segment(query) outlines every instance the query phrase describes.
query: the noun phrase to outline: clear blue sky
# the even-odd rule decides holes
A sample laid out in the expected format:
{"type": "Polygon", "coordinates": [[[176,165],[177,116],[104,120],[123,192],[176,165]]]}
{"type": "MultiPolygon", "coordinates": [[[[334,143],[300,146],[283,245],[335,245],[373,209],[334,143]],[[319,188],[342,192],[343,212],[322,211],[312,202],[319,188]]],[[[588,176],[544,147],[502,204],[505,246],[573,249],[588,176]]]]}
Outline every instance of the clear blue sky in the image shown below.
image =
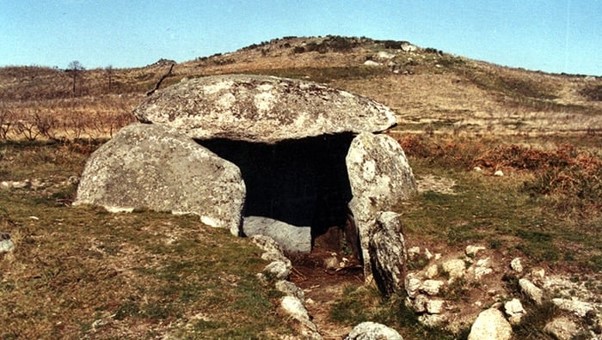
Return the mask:
{"type": "Polygon", "coordinates": [[[325,35],[364,36],[377,39],[407,40],[422,47],[431,47],[455,54],[505,65],[545,71],[586,74],[602,76],[602,0],[459,0],[451,1],[401,0],[382,1],[374,0],[184,0],[176,1],[154,0],[0,0],[0,65],[36,65],[66,67],[71,60],[79,60],[86,68],[144,66],[162,58],[185,61],[219,52],[229,52],[250,44],[290,35],[303,36],[325,35]]]}

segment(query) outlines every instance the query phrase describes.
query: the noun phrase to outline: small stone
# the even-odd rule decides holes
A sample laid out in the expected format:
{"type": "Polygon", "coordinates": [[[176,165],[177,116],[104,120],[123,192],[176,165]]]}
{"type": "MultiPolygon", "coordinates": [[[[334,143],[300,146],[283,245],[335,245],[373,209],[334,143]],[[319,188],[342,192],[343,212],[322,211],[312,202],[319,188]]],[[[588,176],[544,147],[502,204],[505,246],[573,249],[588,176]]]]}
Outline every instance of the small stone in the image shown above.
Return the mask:
{"type": "Polygon", "coordinates": [[[425,270],[424,275],[426,278],[431,279],[435,278],[438,274],[438,267],[436,264],[432,264],[434,265],[431,265],[425,270]]]}
{"type": "Polygon", "coordinates": [[[520,273],[524,270],[521,259],[517,257],[518,258],[514,258],[510,263],[510,265],[511,269],[519,273],[520,273]]]}
{"type": "Polygon", "coordinates": [[[522,314],[526,313],[519,299],[515,298],[504,304],[505,311],[508,316],[512,316],[518,314],[522,314]]]}
{"type": "Polygon", "coordinates": [[[324,259],[323,263],[325,268],[328,269],[337,269],[339,266],[339,262],[337,258],[338,257],[333,256],[325,259],[324,259]]]}
{"type": "Polygon", "coordinates": [[[293,283],[289,281],[283,280],[279,280],[281,281],[276,282],[275,287],[277,290],[287,295],[296,297],[297,298],[302,301],[306,298],[305,297],[303,290],[301,289],[293,283]]]}
{"type": "Polygon", "coordinates": [[[449,274],[450,280],[451,281],[453,281],[464,276],[466,268],[466,263],[461,259],[453,259],[443,262],[442,267],[443,271],[449,274]]]}
{"type": "Polygon", "coordinates": [[[367,66],[381,66],[382,64],[383,63],[376,62],[372,60],[368,60],[364,62],[364,65],[367,66]]]}
{"type": "Polygon", "coordinates": [[[512,328],[501,312],[497,309],[491,308],[480,313],[471,328],[468,340],[509,340],[512,336],[512,328]]]}
{"type": "Polygon", "coordinates": [[[437,327],[442,326],[447,320],[447,319],[444,315],[440,314],[425,314],[418,317],[419,322],[428,327],[434,328],[437,327]]]}
{"type": "Polygon", "coordinates": [[[415,277],[415,275],[410,273],[406,277],[405,284],[405,288],[407,293],[409,297],[413,298],[417,295],[420,288],[422,284],[421,280],[415,277]]]}
{"type": "Polygon", "coordinates": [[[540,267],[536,267],[538,268],[534,268],[531,270],[531,274],[533,278],[542,279],[545,277],[545,269],[544,269],[540,267]]]}
{"type": "Polygon", "coordinates": [[[483,246],[480,246],[468,245],[465,250],[465,254],[470,257],[475,257],[479,251],[487,249],[483,246]]]}
{"type": "Polygon", "coordinates": [[[381,324],[373,322],[363,322],[354,327],[352,331],[348,335],[344,340],[375,340],[379,339],[396,340],[403,340],[402,336],[395,330],[391,328],[381,324]]]}
{"type": "Polygon", "coordinates": [[[480,173],[483,171],[481,167],[477,166],[476,165],[473,169],[473,171],[480,173]]]}
{"type": "Polygon", "coordinates": [[[3,189],[8,190],[12,188],[10,187],[12,187],[10,183],[6,181],[2,181],[1,183],[0,181],[0,188],[3,189]]]}
{"type": "Polygon", "coordinates": [[[408,256],[412,258],[420,254],[421,250],[420,247],[416,246],[408,249],[408,256]]]}
{"type": "Polygon", "coordinates": [[[547,333],[551,335],[556,339],[561,340],[567,340],[574,339],[580,331],[579,326],[573,321],[566,317],[558,317],[547,323],[543,330],[547,333]]]}
{"type": "Polygon", "coordinates": [[[555,298],[551,301],[559,308],[572,313],[580,317],[585,317],[587,313],[594,310],[594,308],[591,303],[575,300],[563,299],[559,298],[555,298]]]}
{"type": "Polygon", "coordinates": [[[428,313],[433,314],[440,314],[443,312],[443,308],[445,301],[443,300],[429,300],[426,304],[426,309],[428,313]]]}
{"type": "Polygon", "coordinates": [[[420,291],[421,291],[431,296],[434,296],[438,294],[441,288],[444,284],[444,282],[439,280],[425,280],[420,287],[420,291]]]}
{"type": "Polygon", "coordinates": [[[281,301],[281,306],[284,311],[293,318],[298,321],[305,326],[311,329],[316,330],[315,325],[311,321],[307,309],[303,305],[303,304],[298,298],[290,296],[284,296],[281,301]]]}
{"type": "Polygon", "coordinates": [[[1,233],[0,236],[0,254],[1,254],[12,251],[14,248],[14,244],[12,240],[10,239],[10,235],[6,233],[1,233]]]}
{"type": "Polygon", "coordinates": [[[539,305],[543,304],[542,303],[543,295],[543,291],[530,281],[527,279],[523,278],[519,280],[519,285],[521,289],[528,297],[539,305]]]}
{"type": "Polygon", "coordinates": [[[32,220],[34,220],[38,221],[40,219],[36,216],[29,216],[28,218],[32,220]]]}
{"type": "Polygon", "coordinates": [[[429,300],[427,296],[422,294],[418,294],[414,300],[413,302],[413,306],[414,310],[418,313],[422,313],[426,311],[426,306],[429,300]]]}
{"type": "Polygon", "coordinates": [[[497,170],[496,172],[495,170],[494,176],[501,177],[505,176],[504,175],[503,171],[501,170],[497,170]]]}
{"type": "Polygon", "coordinates": [[[271,275],[277,279],[285,279],[290,275],[291,267],[290,265],[282,261],[273,261],[264,268],[264,272],[265,272],[271,275]]]}
{"type": "Polygon", "coordinates": [[[438,260],[443,256],[439,253],[435,253],[434,255],[434,259],[437,260],[438,260]]]}
{"type": "Polygon", "coordinates": [[[477,280],[481,280],[483,276],[485,276],[490,274],[494,271],[493,270],[492,268],[482,267],[476,267],[474,271],[475,279],[477,280]]]}
{"type": "Polygon", "coordinates": [[[426,248],[425,249],[425,257],[429,260],[431,260],[433,258],[433,254],[426,248]]]}

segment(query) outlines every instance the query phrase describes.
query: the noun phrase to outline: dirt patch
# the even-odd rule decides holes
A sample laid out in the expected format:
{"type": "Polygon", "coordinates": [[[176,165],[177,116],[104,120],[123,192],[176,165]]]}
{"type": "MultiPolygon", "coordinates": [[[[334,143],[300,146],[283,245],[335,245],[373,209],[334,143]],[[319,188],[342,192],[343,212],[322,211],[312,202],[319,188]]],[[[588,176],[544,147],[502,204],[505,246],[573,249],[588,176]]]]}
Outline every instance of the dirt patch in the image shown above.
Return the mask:
{"type": "Polygon", "coordinates": [[[352,256],[344,256],[326,249],[314,249],[313,253],[293,258],[293,273],[290,279],[305,292],[306,301],[305,305],[324,339],[342,339],[351,331],[352,327],[339,324],[331,320],[330,315],[333,304],[343,296],[345,286],[354,285],[360,285],[364,282],[362,266],[352,260],[352,256]],[[335,257],[339,260],[339,268],[326,268],[325,263],[335,257]],[[345,266],[340,266],[341,262],[345,266]]]}

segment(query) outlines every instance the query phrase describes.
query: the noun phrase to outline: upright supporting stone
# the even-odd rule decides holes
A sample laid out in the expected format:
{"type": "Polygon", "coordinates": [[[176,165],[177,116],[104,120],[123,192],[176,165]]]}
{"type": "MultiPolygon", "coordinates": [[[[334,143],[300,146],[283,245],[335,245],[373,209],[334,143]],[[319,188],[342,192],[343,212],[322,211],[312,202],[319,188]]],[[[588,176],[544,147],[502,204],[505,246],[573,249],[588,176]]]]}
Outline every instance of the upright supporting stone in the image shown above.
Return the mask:
{"type": "Polygon", "coordinates": [[[364,272],[367,282],[372,279],[369,248],[369,236],[376,223],[377,216],[380,212],[389,211],[401,200],[409,198],[416,190],[416,183],[411,169],[403,151],[398,142],[386,135],[376,135],[369,133],[360,133],[352,142],[346,157],[346,161],[353,198],[349,204],[358,228],[364,263],[364,272]]]}
{"type": "Polygon", "coordinates": [[[382,212],[377,217],[375,227],[369,238],[369,249],[372,273],[379,289],[384,296],[389,296],[394,293],[402,293],[404,289],[404,282],[406,270],[407,254],[400,215],[393,212],[382,212]]]}

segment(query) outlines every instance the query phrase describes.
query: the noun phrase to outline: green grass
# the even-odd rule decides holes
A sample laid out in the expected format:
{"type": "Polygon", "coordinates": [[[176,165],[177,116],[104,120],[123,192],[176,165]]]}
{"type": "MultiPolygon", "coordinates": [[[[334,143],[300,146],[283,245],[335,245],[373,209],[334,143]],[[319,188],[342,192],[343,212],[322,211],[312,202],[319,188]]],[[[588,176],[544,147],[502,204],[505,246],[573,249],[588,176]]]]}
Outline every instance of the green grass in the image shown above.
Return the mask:
{"type": "MultiPolygon", "coordinates": [[[[170,334],[182,338],[271,338],[279,334],[290,334],[291,330],[274,312],[279,293],[261,284],[255,276],[267,263],[260,258],[261,251],[245,239],[233,237],[228,231],[205,226],[194,216],[179,216],[145,211],[128,214],[111,214],[99,208],[66,206],[56,197],[74,197],[75,185],[57,185],[41,190],[26,190],[0,191],[0,228],[11,235],[16,247],[13,253],[3,255],[0,261],[0,293],[3,303],[0,313],[0,338],[146,338],[170,334]]],[[[65,177],[70,173],[78,174],[82,169],[87,154],[64,144],[26,144],[1,145],[3,175],[2,180],[65,177]]]]}
{"type": "Polygon", "coordinates": [[[461,248],[472,243],[488,245],[493,248],[509,250],[516,255],[526,255],[531,261],[546,263],[550,265],[559,264],[594,271],[602,270],[598,259],[602,252],[600,245],[600,215],[575,215],[565,216],[561,211],[554,209],[549,200],[542,196],[536,199],[522,188],[525,180],[515,177],[494,177],[448,167],[444,168],[422,159],[411,159],[411,164],[417,176],[428,173],[453,178],[456,182],[455,195],[429,191],[419,194],[398,209],[402,213],[409,239],[429,239],[452,247],[461,248]]]}

